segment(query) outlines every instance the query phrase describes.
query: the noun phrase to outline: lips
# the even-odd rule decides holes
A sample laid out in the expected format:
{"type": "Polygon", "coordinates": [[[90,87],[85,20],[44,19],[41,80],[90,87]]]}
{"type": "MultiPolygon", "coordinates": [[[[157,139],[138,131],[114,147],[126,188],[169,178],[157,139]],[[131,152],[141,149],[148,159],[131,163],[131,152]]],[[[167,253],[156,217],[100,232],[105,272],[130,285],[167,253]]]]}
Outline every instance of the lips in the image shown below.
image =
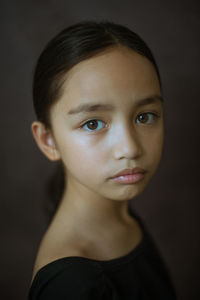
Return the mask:
{"type": "Polygon", "coordinates": [[[131,169],[125,169],[117,173],[112,177],[110,178],[113,178],[125,175],[132,175],[138,173],[143,173],[143,174],[147,171],[142,168],[138,167],[135,168],[131,169]]]}

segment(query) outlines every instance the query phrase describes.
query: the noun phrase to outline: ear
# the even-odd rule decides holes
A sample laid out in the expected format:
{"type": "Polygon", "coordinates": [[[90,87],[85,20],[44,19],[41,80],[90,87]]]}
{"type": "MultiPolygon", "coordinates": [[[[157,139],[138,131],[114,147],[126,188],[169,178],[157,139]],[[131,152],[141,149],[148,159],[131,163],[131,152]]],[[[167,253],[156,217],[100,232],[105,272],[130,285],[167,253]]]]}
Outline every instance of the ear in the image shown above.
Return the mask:
{"type": "Polygon", "coordinates": [[[34,138],[39,148],[44,154],[47,158],[53,161],[61,160],[60,159],[60,154],[58,150],[56,147],[54,139],[50,131],[50,130],[47,129],[43,123],[38,121],[34,121],[31,125],[31,130],[34,138]]]}

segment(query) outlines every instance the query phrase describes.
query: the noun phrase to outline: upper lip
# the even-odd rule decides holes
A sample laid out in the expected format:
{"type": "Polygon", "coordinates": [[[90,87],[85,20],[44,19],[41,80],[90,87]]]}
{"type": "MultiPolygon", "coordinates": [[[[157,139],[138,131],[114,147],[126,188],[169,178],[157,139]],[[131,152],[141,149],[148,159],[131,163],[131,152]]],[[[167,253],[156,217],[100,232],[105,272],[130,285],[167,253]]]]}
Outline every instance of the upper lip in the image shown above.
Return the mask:
{"type": "Polygon", "coordinates": [[[143,173],[147,172],[143,169],[139,167],[135,167],[137,168],[134,168],[130,169],[132,168],[126,169],[125,169],[117,173],[112,177],[110,178],[112,178],[124,175],[131,175],[135,173],[143,173]]]}

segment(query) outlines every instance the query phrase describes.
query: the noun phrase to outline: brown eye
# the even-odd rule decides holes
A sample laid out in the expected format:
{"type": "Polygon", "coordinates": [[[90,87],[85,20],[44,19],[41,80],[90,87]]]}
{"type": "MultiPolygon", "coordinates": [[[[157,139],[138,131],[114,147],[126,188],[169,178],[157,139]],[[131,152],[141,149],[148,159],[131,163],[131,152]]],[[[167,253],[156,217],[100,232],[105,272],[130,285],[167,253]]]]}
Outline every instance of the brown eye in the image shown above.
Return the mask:
{"type": "Polygon", "coordinates": [[[156,113],[146,112],[148,113],[143,113],[138,116],[138,118],[140,122],[140,123],[145,124],[151,124],[156,120],[153,119],[159,118],[159,115],[155,114],[156,113]],[[147,123],[147,121],[150,121],[150,123],[149,122],[147,123]],[[150,118],[149,116],[150,114],[150,118]]]}
{"type": "Polygon", "coordinates": [[[98,124],[96,120],[92,120],[94,121],[89,121],[87,126],[88,126],[89,129],[93,130],[97,128],[98,126],[98,124]]]}
{"type": "Polygon", "coordinates": [[[97,131],[103,128],[104,126],[101,124],[105,123],[103,121],[94,119],[95,120],[90,120],[83,124],[82,127],[84,128],[88,131],[97,131]],[[87,130],[88,128],[89,130],[87,130]]]}

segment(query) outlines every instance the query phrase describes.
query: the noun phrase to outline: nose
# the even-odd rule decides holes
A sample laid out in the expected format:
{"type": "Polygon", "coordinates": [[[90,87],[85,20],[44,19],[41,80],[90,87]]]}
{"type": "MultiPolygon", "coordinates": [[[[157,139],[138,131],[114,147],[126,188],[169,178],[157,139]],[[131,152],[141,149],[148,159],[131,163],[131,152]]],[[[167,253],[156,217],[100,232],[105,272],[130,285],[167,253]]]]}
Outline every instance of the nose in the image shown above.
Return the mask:
{"type": "Polygon", "coordinates": [[[130,159],[135,159],[141,155],[142,153],[142,147],[141,143],[139,139],[139,136],[135,129],[130,125],[122,125],[115,130],[118,132],[114,132],[113,150],[113,154],[114,158],[118,160],[123,158],[130,159]]]}

